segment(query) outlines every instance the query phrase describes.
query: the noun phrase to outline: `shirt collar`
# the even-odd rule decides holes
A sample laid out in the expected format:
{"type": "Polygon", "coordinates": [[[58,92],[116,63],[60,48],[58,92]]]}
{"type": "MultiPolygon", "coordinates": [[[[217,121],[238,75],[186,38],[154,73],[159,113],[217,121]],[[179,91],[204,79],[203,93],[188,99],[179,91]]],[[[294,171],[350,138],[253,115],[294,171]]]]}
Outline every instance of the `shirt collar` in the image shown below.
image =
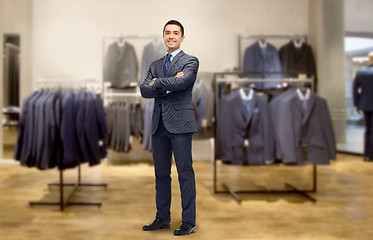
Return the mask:
{"type": "Polygon", "coordinates": [[[310,97],[310,90],[308,87],[305,94],[303,95],[299,88],[296,90],[296,91],[300,100],[308,100],[310,97]]]}
{"type": "Polygon", "coordinates": [[[175,56],[182,51],[180,47],[179,49],[175,50],[174,52],[170,53],[171,55],[170,61],[172,61],[175,56]]]}
{"type": "Polygon", "coordinates": [[[249,92],[246,96],[246,94],[243,88],[240,88],[239,92],[240,92],[241,99],[244,100],[251,100],[253,96],[254,92],[253,88],[252,90],[251,88],[249,92]]]}

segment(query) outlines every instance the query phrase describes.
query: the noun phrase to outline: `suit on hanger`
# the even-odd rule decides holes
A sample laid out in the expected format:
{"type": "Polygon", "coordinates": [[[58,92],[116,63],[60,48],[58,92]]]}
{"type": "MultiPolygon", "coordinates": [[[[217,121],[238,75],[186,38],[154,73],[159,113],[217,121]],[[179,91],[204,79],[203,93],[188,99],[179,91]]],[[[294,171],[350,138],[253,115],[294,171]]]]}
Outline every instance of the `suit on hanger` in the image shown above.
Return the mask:
{"type": "Polygon", "coordinates": [[[316,65],[314,55],[311,46],[306,43],[302,43],[301,48],[296,48],[293,41],[290,42],[281,47],[279,51],[279,54],[282,66],[284,72],[289,72],[288,77],[293,77],[298,78],[298,74],[307,74],[307,77],[314,77],[315,81],[315,89],[317,89],[317,80],[316,65]]]}
{"type": "Polygon", "coordinates": [[[143,112],[144,126],[143,130],[143,134],[142,145],[144,149],[150,151],[152,150],[151,139],[151,122],[152,114],[154,107],[154,102],[147,102],[144,107],[143,112]]]}
{"type": "Polygon", "coordinates": [[[84,90],[80,90],[75,98],[77,99],[75,102],[77,105],[78,112],[76,112],[77,120],[76,128],[77,132],[79,148],[80,149],[81,163],[89,162],[90,161],[90,157],[88,149],[88,143],[86,137],[85,132],[86,112],[86,102],[87,94],[84,90]]]}
{"type": "Polygon", "coordinates": [[[220,138],[221,157],[223,162],[230,163],[237,165],[262,165],[266,163],[266,161],[273,161],[274,141],[269,113],[269,107],[266,99],[263,98],[254,93],[252,99],[245,105],[238,90],[225,98],[221,100],[221,111],[219,112],[218,125],[218,134],[220,138]],[[245,140],[248,140],[248,146],[244,146],[245,140]],[[249,110],[245,110],[247,106],[249,110]]]}
{"type": "Polygon", "coordinates": [[[36,135],[35,128],[35,124],[37,116],[36,112],[35,111],[35,104],[38,99],[44,94],[44,91],[39,91],[39,92],[29,99],[27,106],[27,118],[25,123],[25,127],[24,144],[22,148],[21,155],[21,164],[26,166],[30,166],[30,167],[34,166],[33,158],[32,153],[33,155],[33,147],[35,142],[34,139],[36,135]]]}
{"type": "Polygon", "coordinates": [[[79,154],[77,153],[78,149],[77,150],[78,145],[76,133],[76,125],[74,117],[74,95],[72,91],[68,90],[63,92],[62,97],[62,118],[60,131],[61,135],[61,139],[63,144],[63,160],[62,165],[62,169],[73,168],[80,164],[79,154]]]}
{"type": "Polygon", "coordinates": [[[14,159],[20,161],[22,149],[25,143],[24,134],[25,136],[25,127],[26,121],[30,113],[27,111],[28,109],[29,100],[35,96],[37,93],[38,95],[38,91],[33,91],[32,93],[23,100],[22,108],[18,125],[17,136],[17,141],[15,147],[14,155],[14,159]]]}
{"type": "Polygon", "coordinates": [[[171,167],[172,153],[174,153],[175,161],[177,167],[182,199],[182,221],[190,224],[195,225],[196,215],[196,196],[194,171],[192,165],[192,157],[191,150],[192,134],[197,131],[197,127],[192,102],[192,91],[196,78],[199,66],[199,62],[197,58],[186,54],[181,50],[173,59],[170,64],[165,76],[164,71],[165,57],[154,62],[150,65],[147,76],[143,83],[140,87],[143,98],[155,98],[154,103],[154,109],[152,117],[152,145],[156,179],[156,192],[157,218],[168,220],[170,219],[171,189],[171,167]],[[184,72],[184,77],[175,77],[178,72],[184,72]],[[153,87],[148,85],[156,77],[153,87]]]}
{"type": "Polygon", "coordinates": [[[273,133],[275,141],[275,159],[281,159],[283,158],[279,137],[279,129],[282,127],[278,124],[277,119],[278,114],[279,116],[278,108],[278,104],[280,101],[280,99],[284,99],[285,98],[289,95],[293,94],[294,90],[286,90],[288,91],[282,93],[278,95],[274,95],[274,96],[269,104],[271,120],[272,124],[273,133]]]}
{"type": "Polygon", "coordinates": [[[105,62],[104,75],[104,82],[110,82],[112,87],[117,88],[121,88],[136,87],[138,84],[138,76],[137,78],[138,70],[138,63],[136,54],[135,49],[130,43],[126,42],[125,43],[122,50],[115,41],[114,43],[110,44],[108,48],[105,62]]]}
{"type": "Polygon", "coordinates": [[[278,105],[278,115],[276,116],[276,120],[279,127],[278,132],[282,155],[282,159],[284,163],[296,164],[301,165],[307,160],[316,165],[325,164],[329,164],[329,159],[335,159],[336,155],[336,145],[334,132],[326,100],[310,92],[310,96],[306,103],[306,107],[302,106],[302,102],[299,98],[295,90],[293,93],[286,96],[286,98],[280,99],[278,105]],[[307,149],[306,153],[303,148],[304,144],[307,149]]]}
{"type": "MultiPolygon", "coordinates": [[[[244,72],[260,72],[257,74],[251,74],[247,77],[254,78],[282,78],[282,74],[259,74],[262,72],[282,72],[282,68],[278,52],[275,46],[267,42],[267,46],[264,48],[261,47],[258,41],[246,48],[244,55],[243,68],[244,72]]],[[[276,83],[257,83],[254,85],[258,88],[271,88],[276,87],[276,83]]]]}
{"type": "Polygon", "coordinates": [[[100,164],[101,160],[101,155],[99,143],[100,140],[99,135],[99,131],[97,117],[97,112],[95,100],[92,92],[88,92],[85,104],[86,111],[85,112],[84,134],[86,139],[87,145],[87,150],[89,158],[89,165],[92,166],[100,164]]]}
{"type": "MultiPolygon", "coordinates": [[[[200,84],[195,84],[193,90],[193,97],[192,99],[196,117],[198,122],[198,129],[201,130],[202,128],[202,119],[206,119],[206,126],[210,127],[211,125],[212,127],[212,122],[214,114],[214,94],[211,87],[206,85],[202,82],[198,83],[200,84]]],[[[203,80],[198,80],[201,81],[203,80]]]]}
{"type": "Polygon", "coordinates": [[[56,97],[54,92],[51,92],[49,98],[46,100],[45,105],[45,123],[43,131],[44,133],[44,142],[42,154],[40,163],[39,164],[39,169],[47,169],[55,167],[53,157],[56,142],[56,133],[57,129],[55,115],[55,105],[56,97]]]}

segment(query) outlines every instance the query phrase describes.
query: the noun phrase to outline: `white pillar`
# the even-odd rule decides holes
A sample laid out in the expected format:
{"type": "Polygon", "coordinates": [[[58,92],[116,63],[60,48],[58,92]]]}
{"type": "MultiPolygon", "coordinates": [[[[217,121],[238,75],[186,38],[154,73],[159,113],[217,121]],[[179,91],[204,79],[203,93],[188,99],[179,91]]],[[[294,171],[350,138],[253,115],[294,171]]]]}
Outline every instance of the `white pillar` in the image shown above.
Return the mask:
{"type": "Polygon", "coordinates": [[[346,128],[347,112],[345,96],[345,64],[344,41],[345,32],[344,23],[344,0],[309,0],[309,41],[314,51],[317,64],[318,78],[318,94],[327,100],[333,123],[337,142],[345,142],[345,132],[346,128]]]}

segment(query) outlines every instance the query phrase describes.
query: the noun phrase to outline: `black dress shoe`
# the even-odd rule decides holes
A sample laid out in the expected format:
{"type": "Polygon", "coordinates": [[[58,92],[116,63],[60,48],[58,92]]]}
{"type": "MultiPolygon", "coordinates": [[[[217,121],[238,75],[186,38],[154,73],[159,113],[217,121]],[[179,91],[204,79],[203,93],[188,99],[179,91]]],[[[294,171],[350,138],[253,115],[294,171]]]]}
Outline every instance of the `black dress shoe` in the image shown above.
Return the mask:
{"type": "Polygon", "coordinates": [[[188,223],[182,223],[182,224],[179,228],[174,231],[174,235],[176,236],[187,235],[193,233],[197,232],[196,231],[196,226],[193,225],[188,223]]]}
{"type": "Polygon", "coordinates": [[[169,229],[171,226],[171,224],[169,220],[165,220],[156,218],[153,222],[153,223],[148,225],[144,225],[142,229],[144,230],[142,231],[151,231],[161,229],[169,229]]]}

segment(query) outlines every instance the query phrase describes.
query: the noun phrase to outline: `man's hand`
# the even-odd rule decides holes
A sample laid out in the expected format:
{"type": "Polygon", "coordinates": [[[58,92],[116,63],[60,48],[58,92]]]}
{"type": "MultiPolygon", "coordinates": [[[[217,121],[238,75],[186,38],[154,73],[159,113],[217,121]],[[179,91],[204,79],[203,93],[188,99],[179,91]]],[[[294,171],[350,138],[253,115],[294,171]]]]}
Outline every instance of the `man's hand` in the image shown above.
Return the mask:
{"type": "Polygon", "coordinates": [[[182,72],[178,72],[175,77],[183,77],[184,75],[184,73],[182,72]]]}

